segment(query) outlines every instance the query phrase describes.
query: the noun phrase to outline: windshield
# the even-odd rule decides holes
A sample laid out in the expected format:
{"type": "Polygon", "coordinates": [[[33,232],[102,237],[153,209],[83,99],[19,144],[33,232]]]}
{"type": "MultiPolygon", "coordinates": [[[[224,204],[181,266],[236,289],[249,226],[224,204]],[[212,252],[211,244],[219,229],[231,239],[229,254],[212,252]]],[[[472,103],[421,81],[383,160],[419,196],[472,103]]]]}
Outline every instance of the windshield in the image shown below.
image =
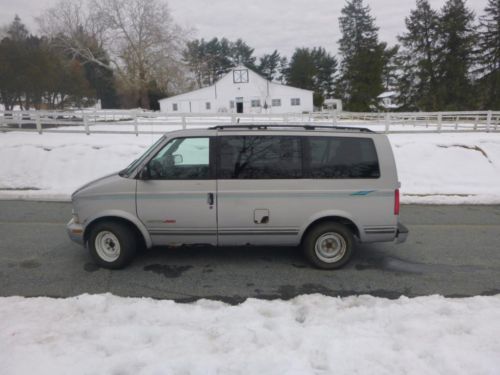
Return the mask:
{"type": "Polygon", "coordinates": [[[164,140],[165,136],[162,136],[151,146],[147,149],[147,151],[142,154],[139,158],[134,161],[127,167],[121,171],[119,173],[120,176],[124,177],[128,177],[136,167],[142,163],[148,156],[151,151],[152,150],[159,144],[164,140]]]}

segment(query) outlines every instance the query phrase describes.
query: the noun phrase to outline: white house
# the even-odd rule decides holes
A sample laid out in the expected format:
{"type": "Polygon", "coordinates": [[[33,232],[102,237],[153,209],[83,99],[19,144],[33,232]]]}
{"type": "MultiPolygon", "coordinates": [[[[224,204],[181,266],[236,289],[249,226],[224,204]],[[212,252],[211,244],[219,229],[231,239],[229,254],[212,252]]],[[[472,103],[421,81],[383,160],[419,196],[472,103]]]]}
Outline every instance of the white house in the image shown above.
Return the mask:
{"type": "Polygon", "coordinates": [[[324,100],[323,107],[323,111],[335,111],[342,112],[343,107],[342,106],[342,102],[340,99],[328,98],[324,100]]]}
{"type": "Polygon", "coordinates": [[[397,104],[397,100],[399,96],[399,93],[395,91],[387,91],[377,96],[378,102],[381,107],[386,110],[391,110],[398,109],[399,105],[397,104]]]}
{"type": "Polygon", "coordinates": [[[159,100],[161,112],[172,113],[225,113],[262,114],[299,113],[313,111],[313,91],[287,86],[269,81],[251,70],[242,65],[232,69],[218,81],[214,85],[179,95],[159,100]]]}

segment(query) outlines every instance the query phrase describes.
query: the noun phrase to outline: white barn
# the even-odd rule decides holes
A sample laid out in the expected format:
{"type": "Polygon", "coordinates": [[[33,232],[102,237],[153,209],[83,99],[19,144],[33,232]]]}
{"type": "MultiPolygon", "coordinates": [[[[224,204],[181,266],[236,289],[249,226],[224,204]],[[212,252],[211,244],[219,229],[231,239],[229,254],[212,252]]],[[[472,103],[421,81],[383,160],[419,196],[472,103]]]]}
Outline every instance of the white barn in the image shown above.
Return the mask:
{"type": "Polygon", "coordinates": [[[260,114],[300,113],[313,111],[313,91],[283,85],[269,81],[263,77],[244,66],[240,65],[232,69],[218,81],[214,85],[179,95],[159,100],[161,112],[170,113],[227,113],[260,114]]]}

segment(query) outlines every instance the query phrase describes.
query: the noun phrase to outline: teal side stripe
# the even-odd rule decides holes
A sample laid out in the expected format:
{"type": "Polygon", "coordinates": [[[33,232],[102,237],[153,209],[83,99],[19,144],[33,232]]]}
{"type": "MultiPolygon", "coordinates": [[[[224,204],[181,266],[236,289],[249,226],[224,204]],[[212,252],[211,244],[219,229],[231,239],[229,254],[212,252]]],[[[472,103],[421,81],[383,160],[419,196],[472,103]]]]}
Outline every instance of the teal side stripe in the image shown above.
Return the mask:
{"type": "Polygon", "coordinates": [[[376,190],[372,190],[368,191],[361,191],[355,192],[349,195],[354,196],[365,196],[370,194],[374,192],[376,192],[376,190]]]}

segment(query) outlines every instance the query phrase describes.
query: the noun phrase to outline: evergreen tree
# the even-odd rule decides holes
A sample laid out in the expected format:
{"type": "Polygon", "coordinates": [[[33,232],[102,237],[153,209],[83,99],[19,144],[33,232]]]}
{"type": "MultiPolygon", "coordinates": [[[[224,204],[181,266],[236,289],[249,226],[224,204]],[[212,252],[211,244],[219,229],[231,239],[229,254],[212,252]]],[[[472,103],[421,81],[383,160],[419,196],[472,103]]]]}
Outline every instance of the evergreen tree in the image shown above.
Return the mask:
{"type": "Polygon", "coordinates": [[[17,57],[21,56],[19,46],[14,42],[8,38],[4,38],[0,43],[0,101],[4,106],[6,110],[12,110],[14,106],[19,102],[22,94],[20,84],[19,86],[18,66],[15,62],[17,57]]]}
{"type": "Polygon", "coordinates": [[[314,88],[319,96],[319,101],[315,104],[319,107],[323,106],[324,99],[333,97],[335,89],[335,82],[338,65],[336,58],[331,55],[322,47],[314,48],[311,52],[315,66],[316,72],[314,79],[314,88]]]}
{"type": "Polygon", "coordinates": [[[7,30],[7,34],[9,38],[13,41],[23,41],[27,39],[29,35],[29,33],[26,27],[21,21],[20,17],[17,15],[15,15],[14,21],[10,24],[7,30]]]}
{"type": "Polygon", "coordinates": [[[40,108],[44,105],[54,108],[56,106],[63,108],[66,104],[77,105],[82,105],[85,101],[94,97],[95,93],[91,90],[80,63],[76,60],[62,54],[52,47],[47,39],[31,36],[17,15],[13,22],[8,28],[7,35],[0,43],[0,99],[7,109],[12,109],[14,105],[18,105],[21,109],[40,108]]]}
{"type": "Polygon", "coordinates": [[[413,58],[408,51],[404,51],[396,56],[396,62],[399,69],[399,74],[397,78],[397,90],[399,94],[397,102],[399,109],[407,111],[415,111],[424,109],[429,111],[429,108],[419,108],[417,99],[420,94],[418,90],[418,83],[420,78],[417,75],[417,71],[413,62],[413,58]]]}
{"type": "Polygon", "coordinates": [[[234,42],[230,44],[230,58],[232,67],[239,65],[244,65],[249,68],[254,70],[256,69],[255,65],[256,57],[253,57],[254,49],[248,46],[242,39],[239,39],[234,42]]]}
{"type": "Polygon", "coordinates": [[[186,63],[193,74],[198,87],[205,87],[213,84],[218,80],[233,67],[242,64],[252,69],[256,69],[255,64],[256,59],[253,55],[254,49],[248,46],[243,40],[239,39],[234,42],[232,42],[225,38],[220,39],[214,38],[209,41],[202,40],[194,40],[187,43],[186,48],[183,52],[183,59],[186,63]]]}
{"type": "Polygon", "coordinates": [[[480,59],[480,67],[479,72],[482,76],[479,80],[479,89],[481,101],[481,109],[500,110],[500,0],[489,0],[484,15],[480,17],[479,47],[480,59]]]}
{"type": "Polygon", "coordinates": [[[397,86],[399,74],[400,66],[400,61],[398,57],[399,46],[397,45],[389,48],[384,47],[384,61],[382,75],[383,86],[385,91],[392,91],[397,90],[397,86]]]}
{"type": "Polygon", "coordinates": [[[259,73],[267,79],[271,81],[278,79],[280,72],[280,63],[281,59],[280,55],[276,49],[270,54],[266,54],[260,57],[258,66],[257,67],[257,72],[259,73]]]}
{"type": "Polygon", "coordinates": [[[438,93],[443,104],[442,109],[449,110],[465,110],[474,108],[474,98],[470,76],[470,72],[473,61],[476,38],[475,29],[473,24],[474,20],[474,16],[473,12],[466,8],[464,0],[447,0],[442,10],[439,21],[439,32],[440,36],[439,45],[440,52],[439,65],[439,73],[440,77],[439,82],[438,93]]]}
{"type": "Polygon", "coordinates": [[[383,91],[382,76],[385,61],[384,50],[385,45],[378,42],[378,29],[375,25],[375,20],[370,14],[370,7],[364,5],[362,0],[348,0],[342,11],[342,15],[339,20],[342,37],[339,41],[339,51],[342,58],[341,67],[341,77],[338,84],[338,92],[344,101],[346,109],[354,111],[367,111],[376,107],[376,98],[383,91]]]}
{"type": "Polygon", "coordinates": [[[335,76],[337,69],[337,60],[332,56],[326,52],[324,48],[315,48],[311,49],[305,48],[300,48],[296,49],[292,57],[288,68],[286,72],[287,80],[287,84],[297,87],[314,91],[314,106],[321,107],[326,97],[332,96],[334,91],[335,76]]]}
{"type": "Polygon", "coordinates": [[[316,69],[313,57],[311,51],[307,48],[297,48],[291,58],[289,68],[287,72],[287,84],[296,87],[309,90],[314,90],[314,76],[316,73],[316,69]]]}
{"type": "Polygon", "coordinates": [[[399,80],[398,90],[400,93],[400,103],[405,109],[435,110],[439,110],[439,102],[437,96],[437,90],[438,74],[437,69],[438,53],[437,42],[438,44],[439,18],[437,12],[431,8],[428,0],[417,0],[416,7],[405,20],[407,31],[397,38],[403,47],[399,57],[401,65],[402,74],[399,80]]]}

